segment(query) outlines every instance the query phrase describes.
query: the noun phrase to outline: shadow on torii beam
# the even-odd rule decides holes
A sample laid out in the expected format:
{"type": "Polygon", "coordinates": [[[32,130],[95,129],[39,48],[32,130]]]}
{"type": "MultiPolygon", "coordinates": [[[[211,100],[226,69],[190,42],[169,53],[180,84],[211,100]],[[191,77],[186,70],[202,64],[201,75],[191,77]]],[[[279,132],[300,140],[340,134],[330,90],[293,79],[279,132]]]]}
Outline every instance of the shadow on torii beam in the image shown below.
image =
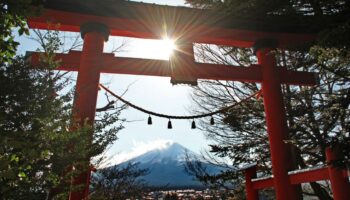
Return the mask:
{"type": "MultiPolygon", "coordinates": [[[[139,58],[115,57],[113,53],[104,53],[101,60],[98,64],[100,73],[113,73],[118,74],[141,75],[167,77],[172,77],[172,72],[170,62],[166,60],[143,59],[139,58]]],[[[201,63],[192,62],[190,66],[187,67],[185,73],[190,77],[197,79],[217,80],[236,81],[259,83],[263,82],[262,81],[261,65],[254,65],[247,67],[228,65],[201,63]]],[[[317,74],[309,72],[289,71],[284,68],[279,68],[279,76],[282,84],[312,86],[318,84],[317,74]]],[[[79,51],[71,51],[67,54],[55,54],[55,59],[60,62],[60,66],[55,70],[72,71],[79,71],[81,52],[79,51]]],[[[44,56],[44,53],[34,52],[26,52],[30,59],[29,62],[34,66],[40,66],[40,56],[44,56]]]]}
{"type": "Polygon", "coordinates": [[[94,0],[48,0],[45,4],[45,8],[44,12],[41,16],[30,18],[28,22],[31,28],[48,29],[57,29],[61,31],[65,31],[80,32],[81,25],[92,22],[101,23],[109,27],[111,36],[121,36],[151,39],[161,39],[167,36],[175,39],[184,37],[188,40],[194,43],[201,43],[242,47],[252,47],[256,41],[267,38],[277,40],[280,49],[293,46],[310,41],[313,41],[316,37],[317,30],[309,25],[300,25],[300,21],[285,23],[280,16],[264,19],[254,20],[239,19],[226,16],[221,13],[216,11],[190,8],[159,5],[127,1],[120,1],[106,0],[102,1],[94,0]],[[59,24],[59,26],[52,26],[53,24],[59,24]],[[48,21],[52,25],[48,27],[48,21]]]}

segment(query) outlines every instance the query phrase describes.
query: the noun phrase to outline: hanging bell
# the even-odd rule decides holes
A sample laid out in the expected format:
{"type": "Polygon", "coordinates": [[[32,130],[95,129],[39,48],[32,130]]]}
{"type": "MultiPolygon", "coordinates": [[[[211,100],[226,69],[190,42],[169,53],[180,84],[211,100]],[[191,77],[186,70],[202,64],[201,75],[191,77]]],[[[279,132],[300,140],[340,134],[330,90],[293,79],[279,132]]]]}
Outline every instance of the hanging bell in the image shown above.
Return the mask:
{"type": "Polygon", "coordinates": [[[215,124],[213,116],[211,116],[210,123],[212,125],[214,125],[215,124]]]}
{"type": "Polygon", "coordinates": [[[169,118],[168,125],[168,129],[172,129],[172,124],[169,118]]]}
{"type": "Polygon", "coordinates": [[[152,125],[152,119],[150,115],[149,114],[148,121],[148,125],[152,125]]]}
{"type": "Polygon", "coordinates": [[[192,129],[196,129],[196,125],[194,119],[192,122],[192,126],[191,127],[192,129]]]}

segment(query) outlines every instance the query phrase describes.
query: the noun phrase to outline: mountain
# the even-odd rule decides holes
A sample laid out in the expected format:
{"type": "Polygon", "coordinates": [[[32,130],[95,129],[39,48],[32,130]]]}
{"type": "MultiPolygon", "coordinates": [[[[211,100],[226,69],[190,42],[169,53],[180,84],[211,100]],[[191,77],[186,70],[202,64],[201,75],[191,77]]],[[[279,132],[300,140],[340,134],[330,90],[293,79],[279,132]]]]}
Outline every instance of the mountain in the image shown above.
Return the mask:
{"type": "MultiPolygon", "coordinates": [[[[188,174],[185,170],[186,158],[186,153],[192,157],[193,157],[194,153],[189,150],[181,145],[177,143],[168,143],[164,148],[152,150],[132,159],[115,166],[124,166],[130,163],[138,163],[139,169],[149,169],[149,174],[143,177],[142,177],[146,182],[150,186],[157,187],[182,188],[194,188],[203,187],[203,185],[192,176],[188,174]]],[[[202,164],[207,168],[210,173],[218,173],[220,170],[220,168],[203,162],[202,164]]]]}

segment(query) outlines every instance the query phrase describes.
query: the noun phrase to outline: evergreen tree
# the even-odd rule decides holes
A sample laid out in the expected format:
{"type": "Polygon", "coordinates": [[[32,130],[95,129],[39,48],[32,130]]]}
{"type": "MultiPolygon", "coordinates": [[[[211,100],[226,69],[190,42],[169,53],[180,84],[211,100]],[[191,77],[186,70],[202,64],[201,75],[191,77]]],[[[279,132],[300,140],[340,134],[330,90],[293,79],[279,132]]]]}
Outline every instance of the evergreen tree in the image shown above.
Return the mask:
{"type": "MultiPolygon", "coordinates": [[[[79,171],[71,170],[71,166],[89,166],[87,158],[101,154],[107,146],[117,139],[116,134],[122,127],[120,123],[119,115],[125,106],[114,108],[113,103],[109,102],[108,110],[103,109],[96,115],[97,120],[93,127],[85,126],[73,131],[69,129],[72,125],[71,116],[72,92],[64,92],[68,83],[59,73],[52,71],[60,64],[55,61],[54,56],[62,44],[56,31],[50,31],[42,35],[40,39],[44,51],[40,68],[31,66],[26,62],[26,58],[18,56],[14,57],[19,43],[14,40],[15,35],[30,34],[26,22],[26,17],[40,14],[43,1],[37,0],[9,1],[5,0],[0,2],[1,7],[0,14],[0,81],[1,87],[0,96],[0,199],[29,199],[66,198],[70,185],[70,181],[79,171]],[[92,127],[95,131],[91,138],[92,127]]],[[[82,169],[86,171],[91,169],[82,169]]]]}
{"type": "Polygon", "coordinates": [[[17,47],[19,44],[15,39],[15,34],[22,35],[24,34],[29,35],[29,30],[27,26],[26,20],[25,18],[29,16],[38,15],[41,11],[41,6],[45,0],[15,0],[17,1],[9,0],[0,0],[0,63],[9,62],[15,56],[17,47]]]}
{"type": "MultiPolygon", "coordinates": [[[[221,1],[215,0],[186,0],[186,3],[194,7],[201,8],[207,8],[214,9],[216,12],[229,18],[247,21],[262,21],[269,22],[269,24],[284,24],[281,26],[287,26],[292,27],[295,25],[298,27],[304,27],[304,32],[319,32],[317,40],[318,44],[324,47],[350,48],[350,2],[341,0],[306,0],[302,1],[298,0],[291,0],[287,1],[283,0],[266,0],[262,1],[258,0],[248,0],[244,1],[238,0],[225,0],[221,1]]],[[[299,30],[290,30],[294,32],[299,30]]]]}
{"type": "Polygon", "coordinates": [[[81,169],[86,171],[89,164],[89,158],[99,155],[113,142],[117,139],[116,133],[123,128],[120,123],[124,120],[119,119],[119,115],[125,106],[119,107],[114,107],[110,110],[102,110],[96,115],[97,120],[93,127],[87,125],[73,131],[70,128],[72,124],[71,116],[72,92],[64,92],[69,82],[60,74],[53,71],[59,64],[54,58],[54,53],[63,45],[60,41],[57,31],[49,31],[40,38],[44,45],[45,52],[41,59],[43,63],[39,66],[30,66],[24,57],[11,58],[11,62],[2,63],[0,67],[0,82],[1,86],[0,95],[0,145],[0,196],[4,199],[43,199],[47,197],[51,198],[55,196],[65,198],[69,190],[71,179],[79,174],[79,170],[70,170],[72,166],[87,166],[81,169]]]}

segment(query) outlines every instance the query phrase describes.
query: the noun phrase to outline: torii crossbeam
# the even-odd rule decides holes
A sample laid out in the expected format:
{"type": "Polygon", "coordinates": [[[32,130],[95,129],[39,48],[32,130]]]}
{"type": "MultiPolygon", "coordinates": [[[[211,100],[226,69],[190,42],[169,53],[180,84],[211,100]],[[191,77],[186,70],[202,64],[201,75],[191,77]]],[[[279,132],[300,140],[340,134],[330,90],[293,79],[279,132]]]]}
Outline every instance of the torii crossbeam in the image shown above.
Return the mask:
{"type": "MultiPolygon", "coordinates": [[[[173,73],[172,66],[168,60],[159,60],[122,57],[115,57],[113,53],[102,53],[100,62],[95,64],[99,66],[97,70],[101,73],[113,73],[118,74],[141,75],[167,77],[172,77],[173,73]]],[[[258,64],[247,67],[228,65],[201,63],[197,63],[193,62],[189,68],[185,69],[187,76],[196,80],[199,79],[220,80],[237,81],[257,83],[261,83],[263,81],[261,65],[258,64]]],[[[279,76],[282,84],[313,86],[318,82],[314,73],[294,71],[290,71],[283,68],[278,68],[277,76],[279,76]]],[[[71,71],[79,72],[81,57],[83,53],[79,51],[71,51],[67,54],[56,54],[54,59],[61,61],[60,66],[56,70],[71,71]]],[[[41,53],[37,52],[27,52],[31,59],[30,62],[34,65],[39,65],[41,53]]]]}
{"type": "MultiPolygon", "coordinates": [[[[246,21],[225,18],[209,10],[204,10],[181,7],[162,6],[142,3],[106,0],[102,1],[94,0],[85,1],[81,0],[47,0],[45,6],[44,12],[41,16],[28,19],[30,28],[49,29],[57,29],[61,31],[68,31],[81,32],[84,42],[82,52],[72,51],[68,54],[57,54],[56,58],[63,62],[58,70],[78,71],[75,103],[74,110],[77,119],[81,121],[88,119],[88,123],[93,124],[95,115],[99,78],[101,72],[127,74],[161,76],[171,77],[173,83],[194,83],[199,79],[206,79],[240,81],[261,83],[262,86],[271,153],[272,167],[274,177],[273,181],[277,199],[282,200],[295,199],[299,198],[288,178],[288,157],[287,148],[283,141],[287,136],[287,127],[285,110],[281,90],[281,84],[308,85],[316,85],[317,81],[313,73],[289,71],[283,68],[277,68],[275,57],[272,50],[277,47],[282,48],[311,41],[315,38],[314,34],[306,33],[304,28],[289,24],[272,21],[267,22],[263,20],[258,22],[246,21]],[[156,39],[161,39],[165,34],[177,40],[178,49],[168,61],[116,57],[112,54],[103,53],[103,46],[109,35],[156,39]],[[258,64],[249,67],[229,66],[194,62],[193,49],[193,43],[203,43],[242,47],[256,47],[258,64]],[[52,26],[52,24],[59,24],[59,26],[52,26]]],[[[70,200],[85,199],[88,195],[88,186],[91,172],[87,172],[74,181],[74,184],[86,183],[85,191],[75,191],[70,193],[70,200]]],[[[38,64],[38,53],[32,53],[31,60],[33,64],[38,64]]]]}

